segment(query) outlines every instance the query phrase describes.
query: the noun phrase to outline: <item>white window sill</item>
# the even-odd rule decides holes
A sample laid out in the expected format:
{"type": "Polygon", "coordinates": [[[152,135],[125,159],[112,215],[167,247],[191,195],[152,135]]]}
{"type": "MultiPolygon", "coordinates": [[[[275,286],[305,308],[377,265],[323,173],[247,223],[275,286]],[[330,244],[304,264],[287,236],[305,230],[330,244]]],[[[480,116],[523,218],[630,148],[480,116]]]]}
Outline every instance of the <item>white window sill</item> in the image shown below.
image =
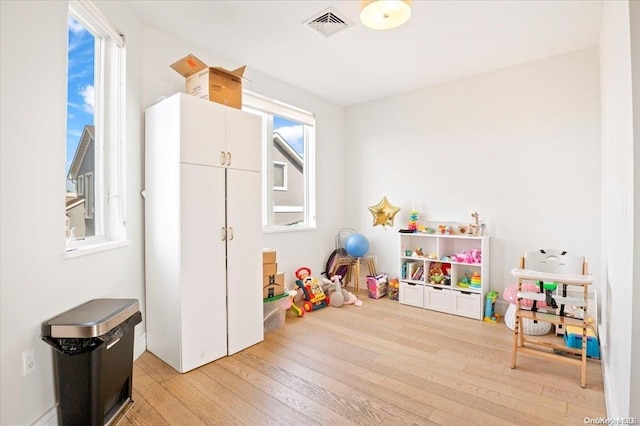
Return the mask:
{"type": "Polygon", "coordinates": [[[90,254],[109,250],[117,248],[131,245],[131,240],[120,240],[118,241],[104,241],[98,242],[91,244],[84,244],[80,246],[67,248],[65,253],[63,254],[63,258],[72,258],[90,254]]]}
{"type": "Polygon", "coordinates": [[[316,231],[317,227],[316,226],[312,226],[312,227],[307,226],[305,227],[294,227],[286,228],[288,227],[276,228],[263,228],[263,234],[280,233],[292,232],[311,231],[316,231]]]}

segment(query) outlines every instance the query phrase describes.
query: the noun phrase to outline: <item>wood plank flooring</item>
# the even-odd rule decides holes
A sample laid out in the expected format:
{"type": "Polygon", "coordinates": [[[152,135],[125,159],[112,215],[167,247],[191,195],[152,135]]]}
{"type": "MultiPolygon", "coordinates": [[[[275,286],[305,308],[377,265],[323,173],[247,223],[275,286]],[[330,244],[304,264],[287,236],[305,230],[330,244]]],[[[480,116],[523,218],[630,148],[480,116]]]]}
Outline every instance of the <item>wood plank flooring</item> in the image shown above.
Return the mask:
{"type": "Polygon", "coordinates": [[[263,342],[230,357],[226,357],[182,375],[147,351],[134,362],[133,405],[121,421],[121,425],[367,425],[584,425],[584,417],[606,417],[600,361],[588,360],[587,389],[580,388],[580,368],[518,354],[517,369],[510,369],[512,333],[502,322],[492,324],[402,305],[387,298],[369,299],[361,294],[364,306],[327,307],[299,318],[287,315],[285,326],[266,335],[263,342]]]}

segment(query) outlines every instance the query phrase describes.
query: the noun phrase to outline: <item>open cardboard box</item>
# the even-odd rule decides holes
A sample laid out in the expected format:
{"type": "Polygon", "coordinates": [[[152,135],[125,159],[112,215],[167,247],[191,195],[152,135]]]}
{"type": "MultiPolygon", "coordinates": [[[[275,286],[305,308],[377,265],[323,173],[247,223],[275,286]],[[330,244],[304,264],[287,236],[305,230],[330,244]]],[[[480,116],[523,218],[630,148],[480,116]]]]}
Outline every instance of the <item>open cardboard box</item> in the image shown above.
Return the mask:
{"type": "Polygon", "coordinates": [[[203,62],[193,55],[191,54],[177,61],[170,66],[173,69],[186,79],[186,87],[185,92],[191,95],[239,109],[242,107],[242,84],[243,76],[246,66],[240,67],[232,71],[227,70],[221,67],[209,67],[203,62]]]}

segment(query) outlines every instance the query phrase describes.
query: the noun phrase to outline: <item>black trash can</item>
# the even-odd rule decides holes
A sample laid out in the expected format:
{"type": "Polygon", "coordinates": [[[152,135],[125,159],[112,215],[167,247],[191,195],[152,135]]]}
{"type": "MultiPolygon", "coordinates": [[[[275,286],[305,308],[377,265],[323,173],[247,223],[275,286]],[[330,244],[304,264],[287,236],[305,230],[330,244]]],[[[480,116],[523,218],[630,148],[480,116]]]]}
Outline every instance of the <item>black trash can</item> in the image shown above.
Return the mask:
{"type": "Polygon", "coordinates": [[[59,406],[58,417],[61,426],[71,425],[94,426],[110,424],[131,402],[132,388],[134,327],[142,321],[137,299],[94,299],[42,323],[42,339],[54,348],[54,359],[56,386],[59,406]]]}

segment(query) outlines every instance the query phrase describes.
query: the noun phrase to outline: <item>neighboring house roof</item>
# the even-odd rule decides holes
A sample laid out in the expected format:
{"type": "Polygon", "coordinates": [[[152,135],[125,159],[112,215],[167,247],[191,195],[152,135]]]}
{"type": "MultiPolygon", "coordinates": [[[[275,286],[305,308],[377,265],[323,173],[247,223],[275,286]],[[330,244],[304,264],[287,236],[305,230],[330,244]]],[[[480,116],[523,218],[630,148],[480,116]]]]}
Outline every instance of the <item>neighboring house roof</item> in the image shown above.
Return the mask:
{"type": "Polygon", "coordinates": [[[66,202],[66,209],[64,210],[68,211],[82,204],[84,204],[85,200],[84,198],[76,198],[66,202]]]}
{"type": "Polygon", "coordinates": [[[68,178],[72,180],[76,180],[85,155],[91,142],[95,139],[95,127],[92,125],[85,125],[72,162],[69,171],[68,178]]]}
{"type": "Polygon", "coordinates": [[[273,140],[276,146],[291,162],[298,170],[302,171],[303,167],[303,159],[291,146],[277,131],[274,134],[273,140]]]}

